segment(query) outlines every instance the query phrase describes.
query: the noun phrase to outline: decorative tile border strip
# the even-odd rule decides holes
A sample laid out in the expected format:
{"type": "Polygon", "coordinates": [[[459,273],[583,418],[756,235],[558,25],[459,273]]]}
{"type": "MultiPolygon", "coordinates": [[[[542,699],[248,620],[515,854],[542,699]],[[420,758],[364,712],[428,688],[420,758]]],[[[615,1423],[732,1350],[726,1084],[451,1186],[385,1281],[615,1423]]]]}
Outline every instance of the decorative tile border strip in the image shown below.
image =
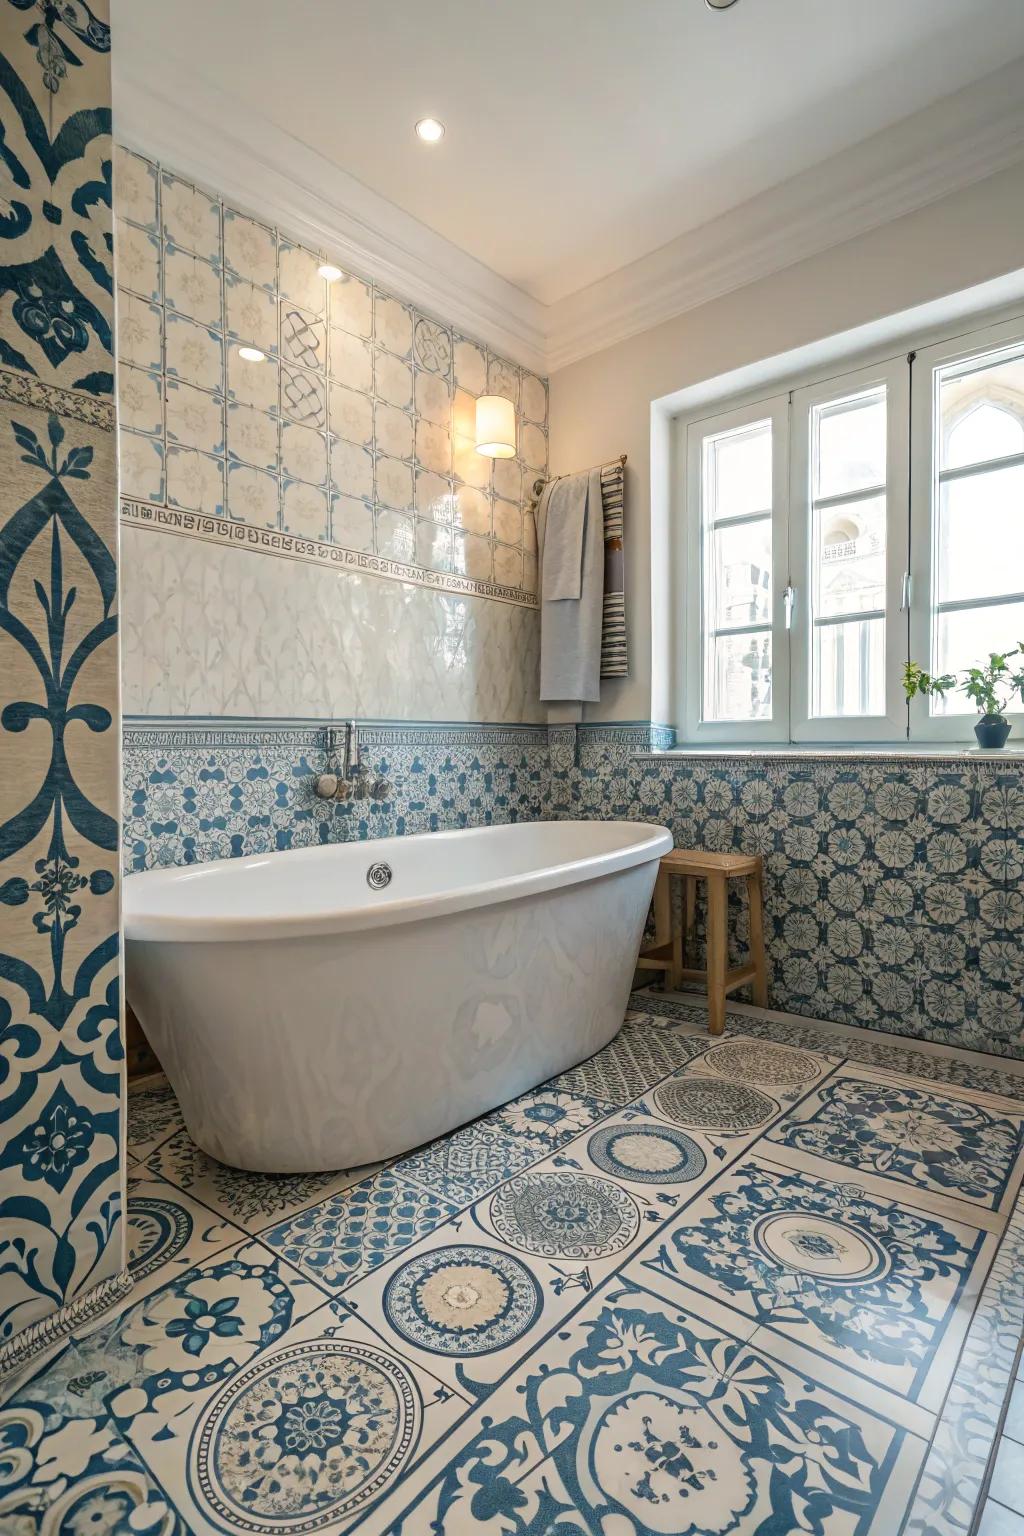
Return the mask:
{"type": "Polygon", "coordinates": [[[490,599],[532,609],[539,607],[536,595],[518,588],[413,566],[385,557],[234,521],[222,517],[170,508],[155,503],[121,499],[121,522],[128,526],[147,528],[259,553],[270,554],[341,571],[351,571],[386,578],[435,590],[490,599]]]}
{"type": "Polygon", "coordinates": [[[129,1271],[125,1269],[37,1323],[25,1328],[0,1348],[0,1377],[13,1373],[44,1350],[59,1342],[72,1332],[101,1315],[110,1308],[126,1299],[132,1290],[133,1280],[129,1271]]]}
{"type": "Polygon", "coordinates": [[[104,431],[114,431],[116,419],[115,407],[112,402],[84,392],[66,389],[0,366],[0,399],[54,413],[76,420],[104,431]]]}
{"type": "MultiPolygon", "coordinates": [[[[347,720],[323,722],[273,718],[240,718],[224,724],[216,719],[144,716],[124,716],[124,743],[126,747],[154,747],[221,748],[259,746],[261,742],[320,750],[326,750],[328,729],[335,728],[341,746],[347,720]]],[[[533,724],[495,724],[484,722],[383,722],[355,720],[360,746],[373,748],[547,746],[548,732],[545,726],[533,724]]]]}

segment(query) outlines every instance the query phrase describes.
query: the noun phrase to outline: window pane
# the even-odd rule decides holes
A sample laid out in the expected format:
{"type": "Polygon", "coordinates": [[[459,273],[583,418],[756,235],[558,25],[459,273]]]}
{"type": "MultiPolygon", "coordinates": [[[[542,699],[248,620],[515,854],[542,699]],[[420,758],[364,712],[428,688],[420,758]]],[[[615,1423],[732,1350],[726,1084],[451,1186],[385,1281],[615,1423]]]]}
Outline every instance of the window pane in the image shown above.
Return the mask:
{"type": "Polygon", "coordinates": [[[882,485],[886,482],[886,396],[883,388],[813,408],[815,453],[814,498],[824,498],[882,485]]]}
{"type": "MultiPolygon", "coordinates": [[[[1004,652],[1014,647],[1024,633],[1024,601],[939,614],[936,620],[936,673],[958,672],[986,661],[991,652],[1004,652]]],[[[933,715],[976,714],[974,703],[959,693],[948,695],[945,700],[930,700],[933,715]]]]}
{"type": "Polygon", "coordinates": [[[814,612],[818,617],[857,613],[884,608],[886,568],[886,497],[875,498],[814,510],[814,612]]]}
{"type": "Polygon", "coordinates": [[[710,536],[711,554],[709,572],[708,628],[712,630],[770,621],[771,605],[771,520],[767,518],[760,521],[720,526],[710,536]]]}
{"type": "Polygon", "coordinates": [[[709,721],[767,721],[771,719],[771,631],[766,630],[742,635],[723,635],[707,638],[705,652],[704,720],[709,721]]]}
{"type": "Polygon", "coordinates": [[[812,633],[813,716],[818,717],[847,717],[885,715],[884,660],[884,618],[814,626],[812,633]]]}
{"type": "Polygon", "coordinates": [[[770,421],[763,421],[705,439],[704,484],[704,512],[707,523],[726,517],[736,517],[769,510],[772,504],[772,457],[770,421]]]}
{"type": "Polygon", "coordinates": [[[942,602],[1001,595],[1024,590],[1024,464],[947,481],[940,484],[938,525],[936,537],[938,601],[942,602]]]}
{"type": "Polygon", "coordinates": [[[1024,355],[988,362],[978,359],[942,370],[939,375],[940,469],[958,468],[996,458],[1024,452],[1024,355]]]}

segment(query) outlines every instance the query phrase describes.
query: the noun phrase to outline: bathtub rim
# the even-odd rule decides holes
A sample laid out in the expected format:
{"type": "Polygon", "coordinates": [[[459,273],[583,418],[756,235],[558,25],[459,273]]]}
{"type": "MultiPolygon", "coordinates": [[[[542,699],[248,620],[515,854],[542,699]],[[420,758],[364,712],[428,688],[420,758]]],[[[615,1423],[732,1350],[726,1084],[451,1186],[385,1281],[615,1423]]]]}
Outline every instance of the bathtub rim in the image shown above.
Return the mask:
{"type": "MultiPolygon", "coordinates": [[[[353,906],[329,908],[310,913],[225,914],[155,913],[133,908],[133,902],[144,897],[144,890],[189,883],[199,875],[214,880],[218,870],[245,871],[288,857],[299,859],[335,848],[339,851],[357,849],[370,863],[398,845],[425,839],[440,842],[474,832],[488,832],[499,828],[464,828],[286,850],[126,874],[122,888],[124,938],[130,943],[219,943],[357,933],[368,929],[414,922],[511,901],[593,880],[661,858],[674,847],[672,833],[661,824],[617,819],[590,822],[595,827],[633,830],[637,835],[633,841],[570,859],[459,886],[450,891],[406,897],[388,896],[353,906]]],[[[587,825],[574,821],[502,825],[587,825]]]]}

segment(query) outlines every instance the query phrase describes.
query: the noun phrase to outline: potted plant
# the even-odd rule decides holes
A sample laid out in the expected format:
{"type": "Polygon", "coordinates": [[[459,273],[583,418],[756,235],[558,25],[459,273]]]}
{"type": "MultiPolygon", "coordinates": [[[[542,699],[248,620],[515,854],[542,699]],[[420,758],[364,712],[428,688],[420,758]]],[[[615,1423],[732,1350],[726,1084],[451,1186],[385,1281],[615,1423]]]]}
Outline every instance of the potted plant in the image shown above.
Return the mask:
{"type": "Polygon", "coordinates": [[[975,703],[982,715],[974,727],[976,736],[981,748],[1003,748],[1012,728],[1002,713],[1017,695],[1024,704],[1024,641],[1007,653],[990,653],[987,665],[967,669],[959,673],[930,676],[914,661],[907,661],[904,670],[904,688],[908,700],[919,694],[941,696],[954,689],[963,693],[975,703]]]}

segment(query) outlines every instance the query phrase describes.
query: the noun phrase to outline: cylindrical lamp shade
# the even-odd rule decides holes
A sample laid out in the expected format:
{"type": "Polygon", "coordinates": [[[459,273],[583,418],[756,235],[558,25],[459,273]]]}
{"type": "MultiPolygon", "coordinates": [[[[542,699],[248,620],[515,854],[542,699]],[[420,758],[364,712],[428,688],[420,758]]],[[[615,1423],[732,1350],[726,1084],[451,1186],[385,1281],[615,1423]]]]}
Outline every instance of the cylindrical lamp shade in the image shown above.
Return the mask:
{"type": "Polygon", "coordinates": [[[513,401],[505,397],[490,395],[478,397],[476,404],[476,448],[479,453],[492,458],[510,458],[516,455],[516,432],[515,409],[513,401]]]}

